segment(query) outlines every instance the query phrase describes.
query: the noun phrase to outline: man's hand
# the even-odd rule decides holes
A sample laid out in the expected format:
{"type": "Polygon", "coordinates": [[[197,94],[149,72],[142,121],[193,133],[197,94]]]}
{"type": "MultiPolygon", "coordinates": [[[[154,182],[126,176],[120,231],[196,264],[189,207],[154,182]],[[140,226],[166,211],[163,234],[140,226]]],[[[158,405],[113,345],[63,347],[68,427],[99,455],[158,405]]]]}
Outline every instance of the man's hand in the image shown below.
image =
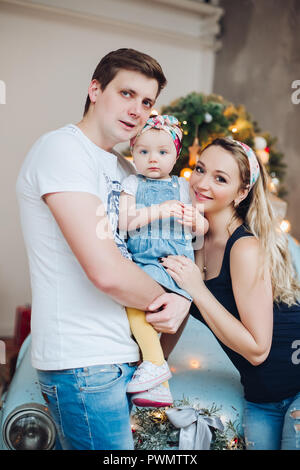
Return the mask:
{"type": "Polygon", "coordinates": [[[182,296],[174,293],[164,293],[156,299],[147,309],[146,320],[159,332],[175,334],[187,315],[189,311],[191,303],[189,300],[182,296]]]}

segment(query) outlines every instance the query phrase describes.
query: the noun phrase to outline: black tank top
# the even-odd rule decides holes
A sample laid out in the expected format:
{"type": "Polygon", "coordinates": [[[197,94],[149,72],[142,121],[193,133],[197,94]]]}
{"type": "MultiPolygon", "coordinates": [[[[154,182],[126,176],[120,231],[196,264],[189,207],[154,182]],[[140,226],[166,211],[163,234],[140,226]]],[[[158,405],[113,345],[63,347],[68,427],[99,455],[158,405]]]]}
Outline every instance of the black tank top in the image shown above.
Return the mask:
{"type": "MultiPolygon", "coordinates": [[[[274,302],[274,309],[273,338],[270,352],[268,358],[260,365],[254,366],[242,356],[229,348],[216,338],[227,355],[240,374],[246,400],[259,403],[279,401],[292,396],[300,392],[300,355],[295,348],[299,349],[300,331],[300,303],[289,307],[283,303],[278,304],[274,302]]],[[[240,319],[233,293],[230,274],[230,252],[233,245],[239,238],[247,236],[254,236],[241,224],[228,239],[226,246],[220,274],[215,278],[205,281],[205,285],[220,303],[236,318],[240,319]]],[[[193,303],[190,312],[195,318],[206,324],[197,307],[193,303]]]]}

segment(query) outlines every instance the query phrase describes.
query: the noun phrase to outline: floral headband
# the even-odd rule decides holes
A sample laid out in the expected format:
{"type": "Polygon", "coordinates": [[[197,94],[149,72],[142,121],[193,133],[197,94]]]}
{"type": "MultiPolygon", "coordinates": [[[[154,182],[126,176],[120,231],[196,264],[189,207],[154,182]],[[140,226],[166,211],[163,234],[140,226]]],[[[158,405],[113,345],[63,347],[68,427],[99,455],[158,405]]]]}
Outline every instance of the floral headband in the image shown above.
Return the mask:
{"type": "Polygon", "coordinates": [[[250,191],[256,182],[258,178],[260,173],[260,169],[258,161],[256,156],[254,152],[249,146],[242,142],[235,140],[233,141],[242,147],[246,154],[248,158],[250,170],[250,178],[249,191],[250,191]]]}
{"type": "Polygon", "coordinates": [[[176,117],[169,115],[158,115],[148,119],[145,125],[139,133],[134,137],[130,141],[130,148],[132,151],[137,138],[142,134],[148,130],[152,129],[156,129],[163,130],[169,133],[173,140],[177,153],[177,157],[179,156],[182,146],[182,135],[183,137],[182,131],[180,127],[179,122],[176,117]]]}

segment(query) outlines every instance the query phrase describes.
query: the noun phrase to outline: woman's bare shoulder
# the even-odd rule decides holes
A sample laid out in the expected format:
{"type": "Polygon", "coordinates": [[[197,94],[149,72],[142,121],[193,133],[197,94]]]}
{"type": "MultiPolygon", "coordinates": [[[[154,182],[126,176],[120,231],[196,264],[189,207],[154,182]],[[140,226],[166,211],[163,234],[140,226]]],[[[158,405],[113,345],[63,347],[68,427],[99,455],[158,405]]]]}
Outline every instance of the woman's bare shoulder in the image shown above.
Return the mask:
{"type": "Polygon", "coordinates": [[[250,236],[245,236],[238,239],[233,245],[231,249],[231,256],[236,258],[243,257],[247,258],[248,257],[254,254],[259,252],[260,246],[260,241],[254,236],[250,234],[248,235],[250,236]]]}
{"type": "Polygon", "coordinates": [[[250,236],[243,237],[237,240],[232,247],[230,254],[230,267],[231,273],[237,273],[235,274],[244,273],[249,274],[256,272],[259,265],[262,260],[261,255],[260,246],[260,242],[256,237],[249,235],[250,236]]]}

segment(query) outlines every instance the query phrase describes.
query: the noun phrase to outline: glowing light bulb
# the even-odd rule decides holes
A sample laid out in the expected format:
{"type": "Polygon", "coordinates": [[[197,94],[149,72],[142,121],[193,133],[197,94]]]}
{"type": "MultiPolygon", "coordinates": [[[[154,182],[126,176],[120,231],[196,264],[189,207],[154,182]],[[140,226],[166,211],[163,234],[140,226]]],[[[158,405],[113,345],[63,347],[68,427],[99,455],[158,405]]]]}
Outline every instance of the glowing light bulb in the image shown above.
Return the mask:
{"type": "Polygon", "coordinates": [[[192,170],[191,168],[183,168],[180,173],[180,176],[184,177],[187,180],[189,180],[190,176],[191,176],[192,170]]]}
{"type": "Polygon", "coordinates": [[[269,187],[269,191],[272,192],[276,192],[276,186],[273,181],[270,181],[268,187],[269,187]]]}
{"type": "Polygon", "coordinates": [[[200,362],[197,360],[191,360],[190,363],[190,367],[196,369],[200,367],[200,362]]]}
{"type": "Polygon", "coordinates": [[[256,153],[261,160],[263,164],[267,164],[270,156],[269,153],[264,150],[256,150],[256,153]]]}
{"type": "Polygon", "coordinates": [[[239,130],[235,127],[233,128],[232,128],[231,132],[234,133],[235,133],[239,130]]]}
{"type": "Polygon", "coordinates": [[[289,221],[287,220],[282,220],[282,221],[280,225],[281,230],[286,233],[290,231],[291,225],[289,221]]]}

